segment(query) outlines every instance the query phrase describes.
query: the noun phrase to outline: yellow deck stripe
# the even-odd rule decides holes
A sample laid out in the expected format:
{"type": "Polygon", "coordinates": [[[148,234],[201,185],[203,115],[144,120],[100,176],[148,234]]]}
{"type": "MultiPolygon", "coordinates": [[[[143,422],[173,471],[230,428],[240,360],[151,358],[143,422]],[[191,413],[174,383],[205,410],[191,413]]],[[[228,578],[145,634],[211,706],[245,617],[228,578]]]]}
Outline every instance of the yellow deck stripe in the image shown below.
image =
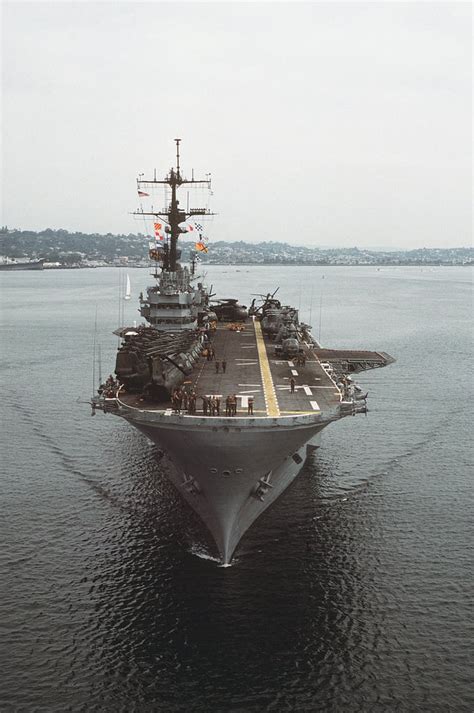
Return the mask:
{"type": "Polygon", "coordinates": [[[269,363],[260,322],[254,318],[254,325],[261,375],[267,412],[267,416],[278,417],[280,413],[278,402],[276,396],[269,363]]]}

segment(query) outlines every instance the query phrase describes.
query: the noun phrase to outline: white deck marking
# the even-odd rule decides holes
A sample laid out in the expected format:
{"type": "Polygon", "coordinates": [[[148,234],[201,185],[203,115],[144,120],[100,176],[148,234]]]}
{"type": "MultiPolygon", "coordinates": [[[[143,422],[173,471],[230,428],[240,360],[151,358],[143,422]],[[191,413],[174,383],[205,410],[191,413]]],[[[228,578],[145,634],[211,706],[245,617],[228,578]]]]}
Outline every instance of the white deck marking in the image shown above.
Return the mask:
{"type": "Polygon", "coordinates": [[[254,344],[252,345],[243,345],[242,344],[241,349],[252,349],[256,348],[256,345],[254,344]]]}
{"type": "Polygon", "coordinates": [[[298,371],[294,369],[291,369],[291,371],[292,375],[296,376],[298,375],[298,371]]]}
{"type": "MultiPolygon", "coordinates": [[[[284,384],[280,385],[276,385],[276,388],[281,391],[282,390],[290,390],[291,386],[289,385],[284,384]]],[[[300,390],[302,390],[308,388],[308,387],[297,385],[295,385],[295,391],[300,390]]],[[[313,395],[311,393],[307,395],[313,395]]]]}
{"type": "Polygon", "coordinates": [[[288,366],[293,367],[294,367],[294,365],[293,361],[289,360],[290,361],[287,361],[288,366]]]}
{"type": "Polygon", "coordinates": [[[253,390],[242,391],[239,393],[244,394],[248,394],[261,393],[261,389],[255,389],[253,390]]]}
{"type": "Polygon", "coordinates": [[[304,388],[305,394],[312,396],[312,391],[310,387],[306,385],[302,387],[304,388]]]}
{"type": "Polygon", "coordinates": [[[241,407],[244,409],[248,408],[248,396],[240,394],[239,395],[238,393],[237,398],[241,400],[241,407]]]}
{"type": "Polygon", "coordinates": [[[170,416],[172,414],[172,410],[170,409],[166,409],[168,410],[165,410],[163,415],[166,416],[170,416]]]}
{"type": "Polygon", "coordinates": [[[314,411],[320,411],[320,408],[317,402],[312,400],[311,399],[310,404],[311,406],[314,411]]]}
{"type": "Polygon", "coordinates": [[[256,360],[248,360],[236,359],[236,365],[239,366],[248,366],[255,365],[259,362],[256,360]]]}

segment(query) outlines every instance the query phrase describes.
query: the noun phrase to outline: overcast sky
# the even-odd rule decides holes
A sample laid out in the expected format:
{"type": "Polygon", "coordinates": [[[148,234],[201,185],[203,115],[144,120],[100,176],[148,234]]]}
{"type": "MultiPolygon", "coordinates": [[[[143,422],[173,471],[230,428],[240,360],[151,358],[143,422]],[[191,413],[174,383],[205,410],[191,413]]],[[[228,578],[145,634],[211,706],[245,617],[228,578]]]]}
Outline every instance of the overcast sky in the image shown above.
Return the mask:
{"type": "Polygon", "coordinates": [[[63,228],[91,232],[143,232],[143,226],[128,213],[138,206],[135,177],[156,167],[161,177],[174,163],[174,137],[182,137],[182,172],[212,173],[213,188],[212,207],[219,214],[208,229],[211,239],[275,240],[307,245],[414,247],[468,245],[471,241],[471,8],[469,3],[362,3],[304,3],[12,2],[3,4],[3,129],[2,224],[25,229],[63,228]]]}

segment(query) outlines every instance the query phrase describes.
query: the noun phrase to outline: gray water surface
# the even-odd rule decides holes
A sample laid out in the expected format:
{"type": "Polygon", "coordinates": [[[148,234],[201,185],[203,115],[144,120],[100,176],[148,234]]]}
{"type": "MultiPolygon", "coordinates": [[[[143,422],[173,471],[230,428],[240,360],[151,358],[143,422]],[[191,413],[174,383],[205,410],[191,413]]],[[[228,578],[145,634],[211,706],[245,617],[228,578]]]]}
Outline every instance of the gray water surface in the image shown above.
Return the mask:
{"type": "MultiPolygon", "coordinates": [[[[86,401],[92,390],[92,348],[96,306],[104,376],[113,370],[117,341],[111,333],[118,323],[117,269],[0,273],[1,323],[2,429],[0,551],[0,711],[15,711],[471,711],[474,707],[471,670],[472,632],[469,606],[473,580],[472,537],[472,402],[471,271],[467,268],[309,268],[212,266],[207,280],[222,297],[238,296],[249,304],[251,293],[272,291],[280,285],[279,298],[300,307],[302,320],[311,321],[324,346],[359,347],[386,351],[398,359],[393,366],[358,376],[358,381],[369,394],[370,413],[333,424],[323,433],[323,444],[288,491],[262,516],[241,541],[233,567],[222,569],[214,562],[205,531],[166,479],[166,458],[132,427],[110,415],[91,417],[86,401]]],[[[137,295],[151,281],[146,270],[130,270],[133,299],[124,305],[128,324],[137,318],[137,295]]]]}

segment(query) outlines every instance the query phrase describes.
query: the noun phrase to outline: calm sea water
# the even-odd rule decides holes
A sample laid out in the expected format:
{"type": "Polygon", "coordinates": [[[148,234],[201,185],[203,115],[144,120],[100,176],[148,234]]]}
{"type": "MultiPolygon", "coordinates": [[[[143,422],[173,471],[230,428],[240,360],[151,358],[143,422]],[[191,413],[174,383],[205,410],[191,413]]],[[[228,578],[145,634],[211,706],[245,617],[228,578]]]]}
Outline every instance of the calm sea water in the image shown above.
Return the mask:
{"type": "MultiPolygon", "coordinates": [[[[1,481],[0,711],[9,711],[399,711],[471,711],[474,707],[472,687],[472,626],[469,609],[474,570],[472,555],[472,408],[471,271],[460,268],[329,268],[211,267],[207,276],[221,296],[240,296],[248,305],[250,293],[279,290],[281,300],[300,306],[302,319],[311,320],[324,345],[383,349],[397,358],[396,365],[359,376],[359,383],[369,391],[370,414],[343,420],[324,431],[323,445],[292,486],[243,538],[233,567],[220,569],[210,557],[205,532],[165,479],[166,466],[157,449],[125,423],[109,415],[92,418],[85,402],[92,389],[92,347],[96,306],[104,375],[113,369],[116,345],[118,271],[111,269],[1,273],[2,476],[1,481]]],[[[147,270],[130,270],[133,300],[125,305],[127,322],[137,318],[137,295],[150,281],[147,270]]]]}

